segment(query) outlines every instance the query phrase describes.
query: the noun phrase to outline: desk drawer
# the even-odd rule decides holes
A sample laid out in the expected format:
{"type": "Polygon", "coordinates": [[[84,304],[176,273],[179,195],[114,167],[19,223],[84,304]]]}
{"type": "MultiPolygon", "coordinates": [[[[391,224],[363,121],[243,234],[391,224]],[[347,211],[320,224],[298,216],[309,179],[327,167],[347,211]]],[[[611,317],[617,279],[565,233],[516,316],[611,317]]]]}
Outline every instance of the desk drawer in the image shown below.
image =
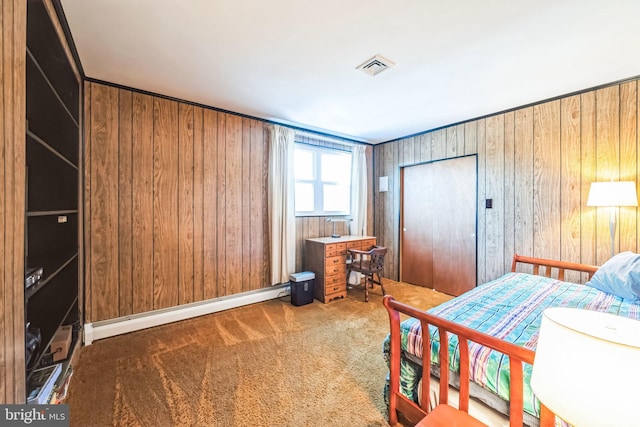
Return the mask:
{"type": "Polygon", "coordinates": [[[360,249],[361,247],[361,241],[351,241],[347,243],[347,249],[360,249]]]}
{"type": "Polygon", "coordinates": [[[325,263],[326,267],[343,264],[341,265],[343,265],[347,262],[345,256],[333,256],[331,257],[327,257],[325,263]]]}
{"type": "Polygon", "coordinates": [[[346,275],[341,273],[337,274],[325,277],[325,288],[327,288],[331,286],[340,284],[346,286],[346,275]]]}
{"type": "Polygon", "coordinates": [[[328,295],[340,292],[346,292],[346,283],[343,279],[342,283],[338,283],[330,285],[327,283],[325,286],[325,295],[328,295]]]}
{"type": "Polygon", "coordinates": [[[367,239],[362,241],[361,242],[361,249],[364,250],[369,250],[371,247],[376,245],[376,240],[374,239],[367,239]]]}
{"type": "Polygon", "coordinates": [[[326,265],[325,272],[325,276],[329,276],[340,273],[342,274],[346,274],[346,265],[345,263],[342,263],[338,264],[326,265]]]}

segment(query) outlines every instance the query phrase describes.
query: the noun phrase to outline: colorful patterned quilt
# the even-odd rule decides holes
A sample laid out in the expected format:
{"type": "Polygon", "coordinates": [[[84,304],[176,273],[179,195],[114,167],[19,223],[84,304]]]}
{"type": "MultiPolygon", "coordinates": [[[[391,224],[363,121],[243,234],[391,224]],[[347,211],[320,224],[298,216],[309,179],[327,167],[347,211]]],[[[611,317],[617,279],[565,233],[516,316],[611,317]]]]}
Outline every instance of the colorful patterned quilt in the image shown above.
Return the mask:
{"type": "MultiPolygon", "coordinates": [[[[640,320],[640,305],[630,303],[616,296],[603,292],[591,287],[523,273],[508,273],[500,278],[479,286],[469,292],[427,311],[432,314],[530,349],[535,350],[543,310],[549,307],[573,307],[611,313],[640,320]]],[[[508,358],[483,346],[471,343],[469,347],[471,380],[496,394],[506,401],[509,397],[509,367],[508,358]]],[[[403,351],[418,357],[422,356],[422,339],[420,321],[410,318],[401,323],[401,347],[403,351]]],[[[403,358],[401,365],[400,388],[405,396],[417,401],[417,385],[421,376],[421,369],[403,358]]],[[[539,417],[539,406],[529,386],[532,366],[524,365],[524,411],[539,417]]],[[[459,372],[458,340],[456,336],[450,335],[449,347],[450,369],[459,372]]],[[[432,363],[439,364],[439,339],[436,328],[430,327],[432,363]]],[[[389,335],[383,343],[384,357],[388,364],[389,335]]]]}

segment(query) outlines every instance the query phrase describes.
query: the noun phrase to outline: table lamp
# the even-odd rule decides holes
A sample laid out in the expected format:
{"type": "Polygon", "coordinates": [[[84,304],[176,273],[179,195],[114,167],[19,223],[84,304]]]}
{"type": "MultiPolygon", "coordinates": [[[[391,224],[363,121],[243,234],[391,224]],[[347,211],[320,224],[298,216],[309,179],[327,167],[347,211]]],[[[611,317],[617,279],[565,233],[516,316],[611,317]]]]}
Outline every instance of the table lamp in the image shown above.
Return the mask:
{"type": "Polygon", "coordinates": [[[630,426],[639,424],[637,387],[640,382],[640,321],[606,313],[580,309],[555,307],[546,309],[543,313],[531,379],[531,387],[539,401],[561,418],[575,427],[588,426],[630,426]]]}
{"type": "Polygon", "coordinates": [[[636,190],[635,182],[631,181],[620,181],[616,182],[613,181],[609,182],[593,182],[591,185],[586,206],[603,207],[610,207],[610,226],[611,248],[611,256],[614,256],[616,220],[616,207],[629,206],[638,206],[638,200],[636,190]]]}

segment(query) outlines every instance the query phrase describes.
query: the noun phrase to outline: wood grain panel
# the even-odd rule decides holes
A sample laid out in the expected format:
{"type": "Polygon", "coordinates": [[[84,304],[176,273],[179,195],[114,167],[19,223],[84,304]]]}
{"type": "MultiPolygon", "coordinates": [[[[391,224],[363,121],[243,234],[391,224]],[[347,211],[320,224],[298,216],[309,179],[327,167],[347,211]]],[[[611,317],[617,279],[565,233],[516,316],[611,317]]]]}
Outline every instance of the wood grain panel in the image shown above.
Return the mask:
{"type": "Polygon", "coordinates": [[[431,146],[428,134],[423,134],[418,136],[419,140],[419,148],[420,156],[417,163],[421,163],[426,162],[431,160],[431,146]]]}
{"type": "Polygon", "coordinates": [[[218,216],[217,223],[217,234],[218,238],[216,242],[217,250],[217,267],[216,296],[222,296],[226,295],[227,282],[226,267],[226,243],[225,238],[227,230],[227,216],[232,212],[227,212],[226,201],[226,180],[227,176],[226,165],[226,147],[225,140],[227,115],[223,114],[218,114],[218,122],[217,126],[218,136],[218,141],[216,157],[217,161],[217,211],[218,216]]]}
{"type": "MultiPolygon", "coordinates": [[[[620,172],[619,181],[636,181],[637,169],[637,81],[625,83],[620,85],[620,172]]],[[[637,252],[638,246],[636,237],[638,228],[637,223],[637,208],[629,207],[621,207],[619,211],[618,229],[619,251],[630,251],[637,252]]]]}
{"type": "Polygon", "coordinates": [[[504,235],[503,255],[502,266],[499,271],[499,276],[506,270],[510,268],[510,255],[515,253],[515,154],[515,112],[509,112],[504,115],[504,174],[502,178],[502,184],[504,187],[504,199],[503,203],[504,209],[504,222],[502,227],[504,235]]]}
{"type": "Polygon", "coordinates": [[[491,210],[484,207],[485,215],[484,225],[485,229],[485,280],[493,280],[503,274],[505,258],[504,249],[504,224],[505,220],[504,177],[505,173],[504,160],[504,154],[505,139],[504,135],[505,115],[496,115],[486,119],[484,188],[485,192],[484,198],[493,200],[491,210]]]}
{"type": "Polygon", "coordinates": [[[533,202],[534,198],[533,183],[533,108],[529,107],[515,111],[515,170],[514,185],[516,189],[515,196],[515,228],[514,232],[515,238],[515,252],[519,254],[533,254],[533,202]]]}
{"type": "Polygon", "coordinates": [[[178,244],[178,142],[178,103],[159,98],[154,98],[154,195],[153,206],[154,248],[153,252],[154,262],[154,309],[170,307],[178,304],[178,244]]]}
{"type": "Polygon", "coordinates": [[[486,189],[486,119],[481,119],[477,121],[476,134],[476,146],[478,153],[478,180],[477,184],[478,192],[478,208],[477,212],[478,218],[477,245],[477,259],[478,267],[477,269],[478,283],[483,283],[487,281],[486,270],[487,270],[486,261],[486,211],[485,207],[486,189]]]}
{"type": "MultiPolygon", "coordinates": [[[[582,202],[581,185],[581,167],[580,160],[581,156],[580,131],[580,95],[562,99],[560,103],[561,143],[560,147],[561,169],[560,177],[561,181],[560,186],[560,215],[561,219],[560,230],[560,256],[563,261],[580,262],[580,211],[582,202]]],[[[569,281],[580,282],[582,273],[571,271],[564,278],[569,281]]]]}
{"type": "MultiPolygon", "coordinates": [[[[581,95],[581,180],[582,184],[581,195],[582,202],[581,207],[581,262],[585,264],[589,264],[593,265],[597,264],[596,250],[596,220],[597,208],[586,206],[591,182],[596,181],[596,111],[595,92],[589,92],[581,95]]],[[[581,280],[589,280],[584,273],[581,280]]]]}
{"type": "Polygon", "coordinates": [[[432,160],[437,160],[447,158],[446,133],[446,129],[441,129],[435,131],[431,133],[431,144],[432,160]]]}
{"type": "MultiPolygon", "coordinates": [[[[619,104],[620,100],[619,87],[618,85],[596,90],[596,103],[597,107],[596,118],[596,181],[618,181],[620,162],[619,104]]],[[[598,265],[606,262],[611,256],[611,242],[609,225],[610,215],[610,208],[597,208],[596,225],[596,258],[598,265]]],[[[614,244],[617,253],[619,249],[619,240],[616,234],[614,244]]]]}
{"type": "Polygon", "coordinates": [[[0,403],[25,403],[25,366],[24,335],[25,331],[24,296],[24,263],[25,161],[25,120],[26,112],[25,101],[26,1],[0,0],[0,17],[2,40],[0,60],[0,134],[2,138],[0,145],[0,188],[0,243],[3,255],[2,267],[0,273],[0,403]]]}
{"type": "Polygon", "coordinates": [[[266,227],[264,218],[255,213],[260,212],[265,212],[267,204],[266,199],[266,192],[262,190],[267,187],[266,163],[268,158],[266,149],[267,143],[264,137],[264,127],[262,123],[252,119],[251,126],[250,145],[251,151],[249,170],[250,179],[248,192],[250,196],[250,208],[251,214],[249,227],[251,239],[250,244],[251,261],[250,276],[250,289],[255,290],[264,287],[263,277],[268,277],[268,265],[266,253],[268,249],[268,241],[265,237],[264,231],[266,227]]]}
{"type": "Polygon", "coordinates": [[[118,89],[95,84],[92,88],[91,130],[92,140],[91,144],[92,158],[91,168],[92,172],[91,177],[92,200],[91,207],[91,257],[92,315],[95,320],[109,319],[118,316],[119,289],[118,256],[118,159],[118,89]]]}
{"type": "Polygon", "coordinates": [[[119,154],[118,165],[119,172],[118,177],[118,239],[119,247],[118,252],[119,262],[118,266],[119,274],[119,316],[133,314],[133,270],[132,266],[133,254],[133,226],[132,209],[133,201],[132,184],[133,164],[132,147],[132,92],[124,90],[119,90],[119,118],[118,127],[119,133],[118,150],[119,154]]]}
{"type": "Polygon", "coordinates": [[[243,225],[242,205],[243,197],[243,174],[237,172],[242,170],[243,151],[242,138],[242,117],[234,115],[227,115],[225,134],[225,191],[225,207],[226,211],[225,220],[226,225],[225,246],[225,280],[226,288],[223,295],[231,295],[242,292],[243,225]]]}
{"type": "Polygon", "coordinates": [[[204,299],[204,201],[204,162],[203,139],[203,109],[200,107],[194,107],[193,116],[193,214],[194,218],[193,229],[193,279],[194,283],[193,290],[193,297],[194,301],[200,301],[204,299]]]}
{"type": "MultiPolygon", "coordinates": [[[[84,102],[83,122],[85,143],[83,153],[83,184],[84,186],[83,193],[86,197],[83,197],[84,209],[84,247],[87,248],[84,263],[84,281],[85,291],[79,293],[84,295],[84,312],[86,319],[92,319],[91,284],[91,275],[92,275],[90,250],[91,244],[91,197],[87,196],[91,194],[91,119],[91,102],[84,102]]],[[[91,98],[91,91],[92,83],[84,82],[84,95],[89,101],[91,98]]]]}
{"type": "Polygon", "coordinates": [[[560,100],[534,105],[534,220],[534,241],[533,256],[542,258],[559,259],[560,255],[560,169],[560,100]]]}
{"type": "MultiPolygon", "coordinates": [[[[251,290],[251,278],[252,274],[251,267],[251,259],[253,255],[251,247],[251,173],[242,173],[242,189],[246,190],[242,191],[241,206],[241,233],[242,237],[241,248],[241,276],[240,280],[242,293],[251,290]]],[[[242,143],[241,147],[242,153],[242,163],[241,170],[246,171],[251,171],[251,119],[247,118],[242,118],[242,143]]]]}
{"type": "Polygon", "coordinates": [[[203,227],[204,237],[204,299],[210,299],[218,296],[217,285],[217,267],[218,253],[217,244],[218,194],[218,162],[217,158],[218,132],[218,112],[205,109],[203,119],[203,150],[204,154],[203,159],[204,163],[203,168],[204,210],[203,227]]]}
{"type": "MultiPolygon", "coordinates": [[[[139,313],[149,311],[153,309],[154,266],[153,261],[153,226],[154,222],[153,213],[153,187],[154,183],[153,146],[153,100],[151,96],[133,93],[133,131],[132,135],[133,151],[133,280],[135,286],[133,296],[133,313],[139,313]]],[[[92,192],[84,197],[94,197],[92,192]]],[[[93,315],[90,320],[95,322],[93,315]]]]}
{"type": "Polygon", "coordinates": [[[178,242],[178,304],[194,302],[194,106],[179,103],[178,110],[178,218],[179,225],[178,242]]]}
{"type": "Polygon", "coordinates": [[[472,121],[464,124],[464,154],[466,155],[477,154],[477,121],[472,121]]]}
{"type": "Polygon", "coordinates": [[[398,252],[398,246],[394,246],[394,238],[400,227],[395,227],[394,220],[395,213],[398,212],[394,209],[395,203],[394,196],[397,195],[394,183],[395,176],[394,171],[397,167],[397,145],[388,145],[383,148],[384,164],[384,173],[388,178],[388,187],[390,191],[384,193],[384,206],[385,208],[383,224],[384,230],[385,246],[389,249],[385,258],[384,277],[396,279],[398,270],[394,269],[393,254],[398,252]]]}

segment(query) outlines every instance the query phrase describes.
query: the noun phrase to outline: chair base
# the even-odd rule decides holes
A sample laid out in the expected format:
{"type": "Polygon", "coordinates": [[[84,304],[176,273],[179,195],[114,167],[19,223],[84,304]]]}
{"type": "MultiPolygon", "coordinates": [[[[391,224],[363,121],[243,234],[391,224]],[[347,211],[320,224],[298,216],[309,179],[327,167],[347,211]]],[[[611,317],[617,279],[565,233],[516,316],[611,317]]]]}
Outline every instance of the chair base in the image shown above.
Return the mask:
{"type": "MultiPolygon", "coordinates": [[[[364,290],[365,296],[365,302],[368,302],[369,298],[369,288],[373,288],[375,283],[381,287],[382,296],[386,296],[386,292],[380,276],[377,272],[371,275],[365,275],[362,273],[365,277],[364,284],[350,285],[352,288],[364,290]],[[378,281],[373,278],[374,274],[378,276],[378,281]]],[[[349,271],[347,277],[347,283],[348,285],[351,273],[354,273],[356,271],[349,271]]]]}

